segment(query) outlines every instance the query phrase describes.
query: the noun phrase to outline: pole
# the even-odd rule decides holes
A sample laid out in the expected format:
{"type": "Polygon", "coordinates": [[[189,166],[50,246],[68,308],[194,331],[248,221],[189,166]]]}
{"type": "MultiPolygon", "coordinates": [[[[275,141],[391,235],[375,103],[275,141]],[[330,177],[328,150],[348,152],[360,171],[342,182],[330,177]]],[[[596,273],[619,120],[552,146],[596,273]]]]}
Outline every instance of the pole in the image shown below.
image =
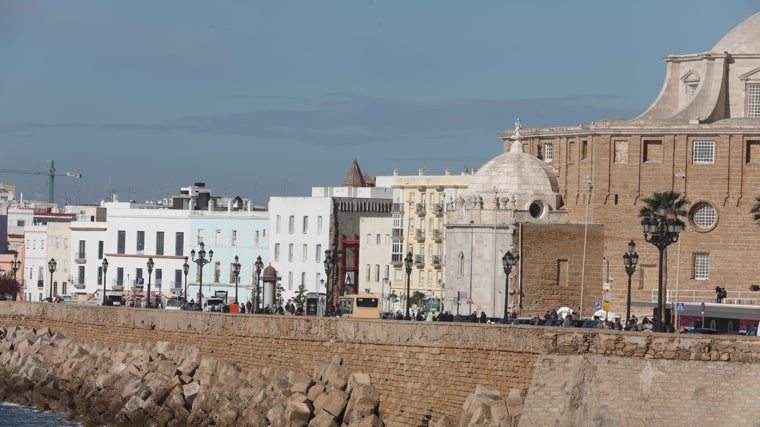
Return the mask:
{"type": "Polygon", "coordinates": [[[505,289],[504,296],[505,294],[504,301],[504,315],[503,315],[505,324],[506,323],[508,323],[509,317],[508,303],[509,287],[509,275],[508,272],[505,276],[505,289]]]}
{"type": "Polygon", "coordinates": [[[658,314],[654,326],[656,331],[662,332],[664,324],[663,321],[664,317],[663,306],[663,273],[664,247],[659,247],[659,258],[658,281],[658,314]]]}
{"type": "Polygon", "coordinates": [[[588,220],[589,208],[591,195],[591,191],[593,187],[590,178],[586,177],[582,182],[588,185],[589,193],[586,200],[585,220],[584,231],[583,256],[582,257],[581,285],[580,301],[579,310],[579,316],[583,319],[583,303],[584,299],[585,277],[586,256],[587,248],[587,242],[588,220]]]}
{"type": "Polygon", "coordinates": [[[631,303],[631,296],[632,276],[632,272],[628,274],[628,281],[627,294],[626,315],[626,325],[630,319],[631,303]]]}

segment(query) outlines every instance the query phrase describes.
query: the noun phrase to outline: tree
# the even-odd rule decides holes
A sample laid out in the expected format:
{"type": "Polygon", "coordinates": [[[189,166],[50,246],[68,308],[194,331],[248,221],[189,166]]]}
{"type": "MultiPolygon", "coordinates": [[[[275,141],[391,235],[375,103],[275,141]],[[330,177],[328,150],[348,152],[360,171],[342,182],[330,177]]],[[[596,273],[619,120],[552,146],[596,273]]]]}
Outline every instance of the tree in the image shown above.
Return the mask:
{"type": "Polygon", "coordinates": [[[419,301],[425,299],[425,294],[419,291],[415,291],[412,296],[411,299],[411,304],[415,306],[415,304],[419,306],[419,301]]]}
{"type": "Polygon", "coordinates": [[[760,224],[760,196],[759,196],[755,198],[755,203],[752,208],[750,212],[753,214],[753,219],[760,224]]]}
{"type": "Polygon", "coordinates": [[[687,215],[687,211],[684,209],[690,202],[679,193],[674,191],[668,191],[660,193],[656,192],[650,197],[641,200],[646,204],[639,210],[639,217],[644,218],[651,218],[658,217],[660,207],[664,207],[667,215],[678,217],[687,215]]]}
{"type": "Polygon", "coordinates": [[[0,278],[0,293],[5,295],[9,295],[11,300],[15,301],[17,297],[18,293],[22,292],[22,285],[16,280],[11,277],[5,276],[0,278]]]}
{"type": "Polygon", "coordinates": [[[284,288],[280,282],[277,282],[276,286],[275,305],[278,307],[283,305],[283,300],[282,293],[283,293],[285,289],[284,288]]]}
{"type": "Polygon", "coordinates": [[[294,302],[296,306],[297,307],[301,306],[301,307],[305,306],[306,300],[306,299],[305,295],[307,290],[305,286],[302,282],[299,286],[295,293],[294,302]]]}

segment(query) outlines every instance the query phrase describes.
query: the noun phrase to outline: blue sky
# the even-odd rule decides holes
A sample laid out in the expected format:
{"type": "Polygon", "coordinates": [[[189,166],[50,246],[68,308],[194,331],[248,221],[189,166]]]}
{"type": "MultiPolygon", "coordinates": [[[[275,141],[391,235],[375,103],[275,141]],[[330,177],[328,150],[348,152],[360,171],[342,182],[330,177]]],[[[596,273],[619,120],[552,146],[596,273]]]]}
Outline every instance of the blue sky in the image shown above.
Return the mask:
{"type": "MultiPolygon", "coordinates": [[[[429,175],[477,167],[502,151],[497,134],[521,118],[524,128],[573,125],[614,117],[633,117],[650,105],[663,85],[666,55],[708,52],[727,32],[760,9],[755,0],[711,0],[567,1],[331,0],[309,1],[80,0],[64,1],[2,0],[0,10],[0,169],[46,171],[53,159],[59,172],[82,172],[83,179],[56,178],[57,203],[94,203],[114,190],[122,200],[152,200],[179,192],[179,188],[201,180],[219,194],[254,198],[257,204],[266,204],[269,195],[308,195],[312,186],[341,186],[354,158],[369,175],[414,174],[423,166],[429,175]]],[[[26,198],[48,199],[46,176],[0,173],[0,182],[16,185],[26,198]]]]}

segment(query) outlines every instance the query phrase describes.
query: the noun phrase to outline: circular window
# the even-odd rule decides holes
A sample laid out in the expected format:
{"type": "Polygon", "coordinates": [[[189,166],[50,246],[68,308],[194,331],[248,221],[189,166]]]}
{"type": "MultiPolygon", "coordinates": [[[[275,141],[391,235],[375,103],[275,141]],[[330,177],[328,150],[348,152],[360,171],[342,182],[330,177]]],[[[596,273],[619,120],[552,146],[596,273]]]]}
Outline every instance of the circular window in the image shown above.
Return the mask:
{"type": "Polygon", "coordinates": [[[697,204],[691,209],[691,223],[700,231],[708,231],[714,228],[717,223],[717,212],[713,206],[705,201],[697,204]]]}
{"type": "Polygon", "coordinates": [[[539,218],[543,215],[544,209],[544,207],[542,203],[538,201],[533,201],[535,202],[532,202],[529,208],[529,212],[532,218],[539,218]]]}

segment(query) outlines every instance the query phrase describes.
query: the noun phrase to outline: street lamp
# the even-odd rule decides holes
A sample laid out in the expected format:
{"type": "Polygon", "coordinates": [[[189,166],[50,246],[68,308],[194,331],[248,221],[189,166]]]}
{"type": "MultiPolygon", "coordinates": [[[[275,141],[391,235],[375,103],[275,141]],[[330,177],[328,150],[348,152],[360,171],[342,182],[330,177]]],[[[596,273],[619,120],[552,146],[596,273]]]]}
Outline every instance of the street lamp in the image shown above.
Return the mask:
{"type": "Polygon", "coordinates": [[[53,299],[53,273],[56,271],[57,263],[54,258],[51,258],[49,262],[48,263],[48,271],[49,269],[51,279],[50,280],[50,300],[52,303],[53,299]]]}
{"type": "Polygon", "coordinates": [[[262,256],[258,256],[254,265],[256,273],[256,277],[255,292],[253,310],[254,308],[254,313],[258,313],[259,297],[259,289],[260,275],[263,268],[263,263],[261,257],[262,256]]]}
{"type": "Polygon", "coordinates": [[[335,259],[332,254],[331,250],[325,250],[325,257],[323,263],[327,278],[326,294],[328,303],[327,306],[327,315],[332,317],[333,313],[333,290],[334,292],[333,285],[332,274],[335,264],[335,259]]]}
{"type": "Polygon", "coordinates": [[[407,277],[407,287],[406,292],[407,296],[406,303],[406,318],[411,320],[410,304],[411,306],[410,289],[410,278],[412,269],[413,257],[412,253],[413,252],[409,251],[406,256],[404,260],[407,277]]]}
{"type": "Polygon", "coordinates": [[[154,265],[154,261],[153,261],[152,257],[150,257],[147,262],[147,269],[149,277],[148,284],[147,303],[147,307],[151,309],[151,277],[154,265]]]}
{"type": "Polygon", "coordinates": [[[18,261],[18,253],[16,252],[13,257],[13,259],[10,263],[11,269],[11,273],[14,284],[13,300],[16,301],[16,297],[18,288],[18,284],[16,281],[16,273],[20,267],[21,261],[18,261]]]}
{"type": "Polygon", "coordinates": [[[657,247],[659,251],[658,294],[657,314],[654,320],[653,330],[661,332],[664,325],[663,274],[664,251],[669,245],[678,241],[679,236],[684,227],[684,223],[675,217],[668,218],[665,206],[660,206],[657,213],[653,216],[644,218],[641,223],[645,240],[657,247]]]}
{"type": "Polygon", "coordinates": [[[234,258],[235,261],[232,265],[233,269],[233,273],[235,276],[235,303],[239,303],[238,294],[238,287],[239,277],[241,266],[239,262],[239,257],[236,255],[234,258]]]}
{"type": "Polygon", "coordinates": [[[202,298],[203,298],[202,289],[202,276],[203,268],[206,264],[210,263],[213,257],[213,250],[208,250],[208,259],[206,256],[205,244],[202,241],[200,244],[200,249],[198,252],[198,258],[196,258],[196,253],[195,249],[191,250],[191,260],[198,265],[199,269],[199,303],[202,304],[203,303],[202,298]]]}
{"type": "Polygon", "coordinates": [[[635,243],[632,239],[628,245],[628,252],[623,254],[623,259],[625,270],[628,276],[627,300],[626,313],[626,325],[630,319],[631,299],[631,291],[632,275],[634,274],[638,260],[638,255],[635,251],[635,243]]]}
{"type": "Polygon", "coordinates": [[[103,303],[104,307],[107,303],[106,288],[106,274],[108,267],[108,262],[107,258],[104,257],[102,263],[102,270],[103,292],[103,303]]]}
{"type": "Polygon", "coordinates": [[[189,272],[188,256],[184,256],[184,264],[182,265],[184,277],[184,291],[183,295],[185,303],[187,303],[187,276],[189,272]]]}
{"type": "Polygon", "coordinates": [[[503,318],[505,323],[509,323],[509,312],[508,308],[509,288],[509,276],[516,262],[515,258],[511,252],[512,251],[507,251],[502,258],[503,268],[505,275],[504,312],[503,318]]]}

